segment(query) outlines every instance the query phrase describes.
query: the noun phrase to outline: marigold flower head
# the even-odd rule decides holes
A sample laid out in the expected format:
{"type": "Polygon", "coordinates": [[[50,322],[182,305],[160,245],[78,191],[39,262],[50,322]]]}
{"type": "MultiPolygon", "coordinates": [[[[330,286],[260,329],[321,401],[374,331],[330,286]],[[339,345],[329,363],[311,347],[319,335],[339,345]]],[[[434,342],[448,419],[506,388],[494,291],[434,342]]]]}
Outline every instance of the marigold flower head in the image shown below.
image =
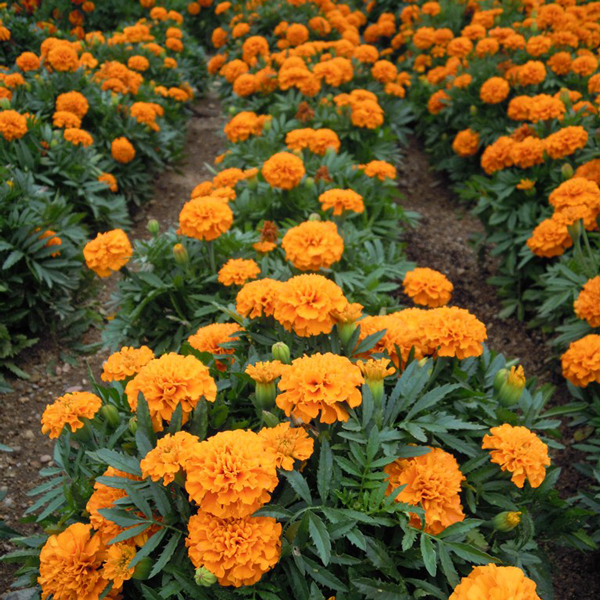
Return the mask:
{"type": "Polygon", "coordinates": [[[25,72],[32,71],[39,69],[40,63],[40,59],[35,53],[31,52],[24,52],[18,56],[15,62],[17,66],[20,70],[25,72]]]}
{"type": "Polygon", "coordinates": [[[384,112],[380,105],[376,101],[368,100],[363,100],[365,101],[351,103],[351,110],[350,115],[352,124],[357,127],[371,129],[375,129],[383,124],[384,120],[384,112]]]}
{"type": "Polygon", "coordinates": [[[590,334],[580,339],[572,342],[566,352],[561,356],[562,370],[564,377],[574,385],[578,387],[587,387],[590,383],[595,382],[600,384],[600,335],[594,334],[590,334]]]}
{"type": "Polygon", "coordinates": [[[466,129],[457,133],[452,144],[452,148],[457,155],[463,157],[467,157],[476,154],[479,146],[479,134],[471,129],[466,129]]]}
{"type": "Polygon", "coordinates": [[[555,212],[559,213],[564,210],[573,207],[586,207],[590,212],[590,218],[586,224],[586,227],[593,228],[595,224],[595,218],[600,212],[600,189],[596,183],[585,178],[579,177],[572,177],[557,187],[549,196],[549,203],[555,208],[555,212]]]}
{"type": "Polygon", "coordinates": [[[255,112],[243,111],[233,117],[224,127],[224,131],[229,141],[235,143],[246,140],[252,135],[260,135],[262,131],[262,127],[264,120],[259,117],[255,112]]]}
{"type": "Polygon", "coordinates": [[[288,331],[292,330],[301,337],[307,337],[330,333],[335,323],[332,312],[343,310],[348,303],[341,289],[334,282],[315,274],[306,274],[290,278],[280,286],[275,303],[274,318],[288,331]]]}
{"type": "Polygon", "coordinates": [[[500,77],[492,77],[485,82],[484,82],[480,89],[480,97],[482,101],[488,104],[496,104],[501,102],[508,96],[510,89],[509,83],[504,79],[500,77]]]}
{"type": "Polygon", "coordinates": [[[358,166],[368,177],[377,177],[379,180],[384,181],[389,178],[393,180],[397,178],[396,168],[392,165],[384,161],[374,160],[366,164],[358,166]]]}
{"type": "MultiPolygon", "coordinates": [[[[384,468],[384,472],[388,474],[388,495],[401,486],[405,486],[396,498],[396,502],[404,502],[414,506],[420,506],[425,512],[424,530],[428,533],[436,535],[451,525],[463,521],[465,517],[460,500],[461,482],[466,479],[460,471],[458,463],[452,455],[439,448],[432,448],[427,454],[407,459],[398,459],[384,468]]],[[[411,513],[410,525],[421,528],[421,523],[418,515],[411,513]]]]}
{"type": "Polygon", "coordinates": [[[75,392],[68,393],[58,398],[44,410],[41,421],[43,434],[48,434],[51,439],[55,439],[60,436],[65,425],[69,425],[72,432],[76,431],[84,426],[82,419],[93,419],[102,406],[102,400],[94,394],[87,392],[75,392]]]}
{"type": "Polygon", "coordinates": [[[132,255],[133,251],[131,244],[125,232],[121,228],[104,233],[100,233],[91,241],[86,244],[83,250],[84,257],[88,268],[94,271],[99,277],[104,278],[117,271],[127,264],[132,255]]]}
{"type": "Polygon", "coordinates": [[[267,317],[273,315],[278,294],[283,283],[269,278],[265,278],[260,280],[246,283],[238,293],[236,297],[236,309],[239,315],[253,319],[263,316],[267,317]]]}
{"type": "Polygon", "coordinates": [[[544,154],[545,146],[543,141],[534,136],[528,136],[520,141],[515,141],[510,151],[510,158],[512,163],[516,166],[522,168],[529,168],[544,162],[544,154]]]}
{"type": "Polygon", "coordinates": [[[180,431],[172,435],[167,434],[157,442],[156,447],[146,454],[140,463],[142,474],[144,478],[150,477],[154,481],[158,481],[162,479],[165,486],[172,482],[176,474],[183,468],[191,450],[199,441],[197,437],[184,431],[180,431]]]}
{"type": "Polygon", "coordinates": [[[372,382],[381,381],[385,378],[395,373],[396,369],[394,367],[388,366],[391,361],[385,358],[379,359],[373,359],[371,358],[365,361],[359,360],[356,363],[367,382],[371,381],[372,382]]]}
{"type": "Polygon", "coordinates": [[[293,470],[295,460],[306,461],[312,456],[314,449],[314,441],[306,432],[302,427],[292,428],[289,422],[284,422],[274,427],[261,429],[258,434],[275,453],[277,468],[289,471],[293,470]]]}
{"type": "Polygon", "coordinates": [[[438,90],[432,94],[427,103],[427,108],[430,114],[436,115],[443,111],[447,107],[451,100],[450,96],[446,92],[445,90],[438,90]]]}
{"type": "Polygon", "coordinates": [[[72,91],[61,94],[57,97],[55,107],[57,111],[61,111],[70,112],[76,115],[81,119],[86,115],[89,109],[89,104],[85,96],[79,92],[72,91]]]}
{"type": "Polygon", "coordinates": [[[146,365],[151,360],[155,358],[153,351],[148,346],[141,346],[140,348],[126,347],[121,348],[118,352],[111,354],[103,366],[103,371],[100,378],[104,381],[122,381],[138,373],[142,367],[146,365]]]}
{"type": "Polygon", "coordinates": [[[577,167],[575,173],[575,177],[582,177],[594,182],[598,185],[600,185],[600,159],[593,159],[577,167]]]}
{"type": "Polygon", "coordinates": [[[540,440],[538,436],[525,427],[521,426],[513,426],[506,423],[500,426],[491,428],[490,433],[485,435],[483,439],[482,448],[491,450],[491,461],[499,465],[503,471],[508,471],[512,474],[511,480],[517,487],[522,488],[526,479],[530,482],[531,487],[536,488],[540,486],[546,476],[546,467],[550,465],[550,459],[548,455],[548,447],[540,440]]]}
{"type": "Polygon", "coordinates": [[[256,383],[270,383],[276,380],[281,374],[285,367],[279,360],[274,360],[267,362],[257,362],[253,365],[248,365],[246,368],[245,373],[249,375],[256,383]]]}
{"type": "Polygon", "coordinates": [[[46,61],[54,70],[59,72],[76,71],[79,67],[79,60],[77,52],[70,42],[61,40],[61,41],[54,44],[46,56],[46,61]]]}
{"type": "Polygon", "coordinates": [[[286,190],[290,190],[297,186],[305,174],[304,164],[300,158],[292,154],[285,152],[280,152],[272,156],[263,164],[261,172],[265,180],[272,187],[286,190]]]}
{"type": "Polygon", "coordinates": [[[92,535],[92,526],[81,523],[74,523],[61,533],[48,538],[40,553],[40,575],[38,579],[44,597],[51,596],[57,600],[97,600],[109,582],[105,577],[101,569],[105,548],[99,535],[92,535]]]}
{"type": "MultiPolygon", "coordinates": [[[[193,335],[188,338],[188,342],[192,347],[200,352],[205,352],[218,355],[231,355],[236,351],[232,348],[222,347],[222,344],[236,341],[240,338],[236,334],[242,330],[240,326],[236,323],[215,323],[199,328],[193,335]]],[[[216,365],[219,370],[224,371],[226,366],[220,361],[216,361],[216,365]]]]}
{"type": "Polygon", "coordinates": [[[286,254],[286,258],[297,268],[302,271],[326,269],[341,259],[344,249],[343,238],[339,235],[336,224],[332,222],[308,221],[290,229],[283,237],[282,246],[286,254]]]}
{"type": "Polygon", "coordinates": [[[559,159],[572,154],[577,150],[585,147],[588,141],[588,132],[581,126],[569,126],[561,129],[545,138],[544,143],[545,150],[550,157],[554,159],[559,159]]]}
{"type": "Polygon", "coordinates": [[[163,430],[163,421],[169,422],[176,408],[181,404],[184,423],[187,419],[202,397],[209,402],[215,402],[217,390],[215,381],[211,376],[208,368],[199,360],[192,355],[182,356],[175,353],[168,353],[145,364],[125,388],[127,399],[132,411],[136,412],[138,403],[138,394],[142,393],[147,403],[155,431],[163,430]]]}
{"type": "Polygon", "coordinates": [[[116,177],[110,173],[103,173],[98,176],[98,181],[106,184],[111,192],[116,193],[118,190],[118,183],[116,177]]]}
{"type": "Polygon", "coordinates": [[[107,549],[104,563],[102,571],[102,576],[113,583],[113,589],[117,590],[121,588],[124,582],[132,578],[136,567],[130,567],[131,562],[135,556],[136,552],[135,545],[128,541],[110,545],[107,549]]]}
{"type": "Polygon", "coordinates": [[[205,196],[193,198],[184,205],[179,216],[179,232],[184,235],[200,240],[211,241],[216,239],[229,230],[233,222],[233,212],[226,203],[217,198],[205,196]]]}
{"type": "Polygon", "coordinates": [[[481,158],[481,165],[485,172],[489,175],[508,167],[512,166],[513,162],[511,153],[516,141],[508,136],[501,136],[492,144],[485,149],[481,158]]]}
{"type": "Polygon", "coordinates": [[[188,524],[189,535],[186,542],[190,559],[196,568],[204,567],[216,576],[221,586],[250,586],[259,581],[263,574],[276,565],[279,560],[281,549],[281,539],[282,526],[272,517],[254,517],[222,519],[201,510],[197,515],[191,517],[188,524]]]}
{"type": "Polygon", "coordinates": [[[579,319],[585,320],[592,327],[600,327],[600,276],[596,276],[586,282],[574,303],[574,307],[575,313],[579,319]]]}
{"type": "Polygon", "coordinates": [[[451,595],[449,600],[469,600],[473,598],[491,598],[505,599],[512,598],[522,600],[541,600],[536,591],[536,583],[525,576],[522,570],[516,567],[508,566],[499,566],[495,564],[474,567],[470,574],[462,579],[451,595]]]}
{"type": "Polygon", "coordinates": [[[254,260],[250,259],[229,259],[225,265],[218,271],[218,281],[225,286],[231,286],[235,285],[240,286],[250,279],[256,279],[260,273],[260,268],[254,260]]]}
{"type": "Polygon", "coordinates": [[[92,136],[86,131],[75,127],[73,128],[68,128],[64,129],[63,136],[65,140],[76,146],[88,147],[92,145],[94,140],[92,136]]]}
{"type": "Polygon", "coordinates": [[[289,367],[285,369],[278,384],[281,393],[276,398],[277,406],[283,410],[287,416],[291,415],[306,422],[319,417],[321,423],[332,423],[339,420],[345,421],[349,418],[346,407],[355,408],[361,404],[362,396],[359,387],[364,381],[360,369],[345,357],[329,353],[318,353],[311,356],[305,356],[294,360],[289,367]]]}
{"type": "Polygon", "coordinates": [[[16,111],[12,110],[4,110],[0,112],[0,133],[6,141],[10,141],[22,138],[27,132],[27,118],[16,111]]]}
{"type": "Polygon", "coordinates": [[[428,268],[417,268],[406,273],[403,284],[405,293],[412,299],[415,304],[427,306],[431,308],[435,308],[446,305],[450,300],[454,286],[442,273],[428,268]]]}
{"type": "Polygon", "coordinates": [[[191,499],[197,503],[203,511],[222,518],[242,518],[250,515],[270,500],[270,494],[278,484],[276,468],[276,455],[259,435],[249,430],[234,430],[221,432],[194,446],[191,451],[185,465],[187,474],[186,487],[191,499]]]}
{"type": "Polygon", "coordinates": [[[112,141],[111,146],[111,154],[114,160],[122,164],[128,164],[135,158],[136,152],[134,147],[128,139],[124,137],[119,137],[112,141]]]}
{"type": "Polygon", "coordinates": [[[65,128],[79,128],[81,125],[81,120],[76,114],[66,111],[56,111],[53,115],[53,123],[54,127],[65,128]]]}
{"type": "MultiPolygon", "coordinates": [[[[45,239],[47,240],[43,247],[49,248],[62,245],[62,241],[60,237],[56,236],[56,232],[48,229],[39,235],[37,239],[45,239]]],[[[60,249],[55,252],[50,253],[52,258],[60,256],[60,249]]],[[[40,231],[39,227],[36,232],[40,231]]]]}
{"type": "Polygon", "coordinates": [[[562,255],[566,249],[572,246],[573,242],[568,232],[567,226],[563,223],[558,222],[556,219],[544,219],[534,230],[531,237],[526,242],[531,251],[538,256],[549,258],[562,255]]]}

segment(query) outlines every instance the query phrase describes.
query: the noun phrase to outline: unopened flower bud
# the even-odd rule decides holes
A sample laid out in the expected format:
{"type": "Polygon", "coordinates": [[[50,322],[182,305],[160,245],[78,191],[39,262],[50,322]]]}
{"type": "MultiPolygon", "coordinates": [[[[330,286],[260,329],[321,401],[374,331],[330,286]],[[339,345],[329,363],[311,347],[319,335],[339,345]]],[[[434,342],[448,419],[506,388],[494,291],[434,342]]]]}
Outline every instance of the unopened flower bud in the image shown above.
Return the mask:
{"type": "Polygon", "coordinates": [[[321,221],[321,216],[317,213],[311,213],[308,218],[308,221],[321,221]]]}
{"type": "Polygon", "coordinates": [[[203,587],[209,587],[217,582],[217,578],[214,574],[204,567],[200,567],[196,569],[194,579],[197,585],[203,587]]]}
{"type": "Polygon", "coordinates": [[[178,265],[183,266],[187,264],[189,260],[189,256],[186,248],[182,244],[178,243],[173,246],[173,253],[175,260],[178,265]]]}
{"type": "Polygon", "coordinates": [[[143,558],[139,561],[135,567],[133,575],[133,579],[139,580],[143,580],[147,579],[154,564],[154,560],[148,556],[143,558]]]}
{"type": "Polygon", "coordinates": [[[495,516],[492,520],[493,527],[498,531],[503,532],[508,532],[516,528],[520,524],[521,520],[521,512],[503,511],[495,516]]]}
{"type": "Polygon", "coordinates": [[[571,178],[574,174],[574,170],[570,163],[566,163],[562,165],[561,170],[562,177],[566,180],[571,178]]]}
{"type": "Polygon", "coordinates": [[[137,418],[138,417],[134,416],[130,418],[129,423],[129,430],[131,433],[135,435],[136,431],[137,433],[138,425],[137,418]]]}
{"type": "Polygon", "coordinates": [[[569,107],[571,103],[571,99],[570,95],[569,90],[565,88],[561,88],[560,93],[559,91],[561,103],[562,102],[566,107],[569,107]]]}
{"type": "Polygon", "coordinates": [[[262,418],[265,425],[270,428],[277,426],[279,424],[279,420],[276,415],[268,411],[263,411],[262,414],[262,418]]]}
{"type": "Polygon", "coordinates": [[[121,419],[117,408],[113,405],[108,404],[103,406],[100,412],[103,418],[113,427],[118,427],[121,422],[121,419]]]}
{"type": "Polygon", "coordinates": [[[262,130],[263,132],[267,132],[271,130],[272,126],[272,118],[266,118],[262,126],[262,130]]]}
{"type": "Polygon", "coordinates": [[[155,219],[150,219],[147,224],[147,228],[148,232],[154,235],[158,234],[160,227],[159,222],[155,219]]]}
{"type": "Polygon", "coordinates": [[[275,400],[277,394],[275,381],[269,382],[256,382],[255,394],[259,406],[263,409],[268,409],[274,406],[275,400]]]}
{"type": "Polygon", "coordinates": [[[472,115],[476,115],[478,111],[477,106],[473,105],[471,105],[469,109],[470,114],[472,115]]]}
{"type": "Polygon", "coordinates": [[[255,191],[258,187],[258,178],[255,176],[246,179],[248,188],[252,191],[255,191]]]}
{"type": "Polygon", "coordinates": [[[584,220],[580,219],[569,225],[567,225],[567,229],[570,237],[574,241],[578,240],[582,236],[584,229],[583,225],[583,221],[584,220]]]}
{"type": "Polygon", "coordinates": [[[501,369],[496,375],[494,382],[494,387],[501,405],[508,408],[518,403],[525,387],[526,380],[523,368],[520,364],[518,367],[511,367],[510,371],[506,369],[501,369]]]}
{"type": "Polygon", "coordinates": [[[315,181],[313,177],[307,177],[305,180],[305,184],[307,188],[312,189],[314,189],[315,185],[315,181]]]}
{"type": "Polygon", "coordinates": [[[356,322],[341,322],[336,324],[336,328],[340,339],[345,347],[349,342],[357,327],[356,322]]]}
{"type": "Polygon", "coordinates": [[[283,342],[278,342],[272,345],[272,354],[274,359],[279,361],[284,364],[291,364],[291,354],[289,346],[283,342]]]}
{"type": "Polygon", "coordinates": [[[3,98],[1,99],[0,100],[0,107],[3,109],[9,109],[10,107],[10,100],[9,102],[8,98],[3,98]]]}
{"type": "Polygon", "coordinates": [[[236,113],[237,112],[235,107],[234,106],[230,106],[228,109],[228,113],[232,115],[235,115],[236,113]]]}

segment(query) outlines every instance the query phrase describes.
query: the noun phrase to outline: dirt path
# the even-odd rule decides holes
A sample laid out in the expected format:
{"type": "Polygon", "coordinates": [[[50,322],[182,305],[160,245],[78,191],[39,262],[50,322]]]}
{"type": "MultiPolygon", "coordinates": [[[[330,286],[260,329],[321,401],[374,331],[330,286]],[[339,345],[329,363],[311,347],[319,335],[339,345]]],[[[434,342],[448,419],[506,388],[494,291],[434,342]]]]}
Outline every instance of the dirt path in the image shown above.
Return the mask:
{"type": "MultiPolygon", "coordinates": [[[[0,490],[8,493],[0,505],[0,520],[4,520],[9,526],[21,532],[31,532],[35,526],[19,524],[19,520],[24,510],[34,502],[26,493],[40,483],[38,473],[41,468],[52,464],[52,442],[40,433],[40,419],[46,404],[65,393],[89,389],[90,378],[89,371],[98,379],[108,353],[101,351],[95,354],[81,357],[72,364],[63,360],[60,354],[66,350],[53,340],[45,339],[29,351],[20,366],[31,375],[30,381],[14,381],[14,393],[0,396],[0,442],[13,448],[12,454],[0,452],[0,490]]],[[[129,235],[132,240],[149,237],[146,226],[149,219],[154,218],[159,221],[163,230],[176,223],[181,207],[189,198],[191,190],[202,180],[210,177],[204,163],[212,164],[222,145],[221,139],[218,134],[223,125],[219,103],[213,96],[198,101],[193,107],[193,114],[188,124],[184,163],[164,173],[155,181],[154,196],[134,217],[135,227],[129,235]]],[[[0,563],[0,594],[8,589],[14,570],[10,565],[0,563]]],[[[108,299],[115,280],[110,280],[100,292],[100,298],[108,299]]],[[[94,329],[88,332],[86,342],[91,343],[100,340],[100,330],[94,329]]],[[[10,546],[0,540],[0,555],[10,550],[10,546]]]]}
{"type": "MultiPolygon", "coordinates": [[[[487,256],[479,257],[469,242],[473,235],[484,231],[481,223],[467,212],[452,193],[449,182],[441,175],[430,170],[429,160],[418,141],[413,138],[399,168],[400,189],[406,196],[400,203],[408,210],[418,212],[422,217],[418,228],[406,232],[403,237],[408,259],[417,262],[419,266],[435,269],[445,274],[454,285],[452,304],[467,309],[485,323],[488,331],[488,346],[505,354],[510,358],[519,358],[528,377],[537,376],[541,382],[549,382],[557,387],[552,403],[561,404],[571,401],[556,363],[548,360],[549,353],[545,346],[547,337],[514,318],[503,320],[497,317],[501,307],[495,288],[485,282],[494,272],[494,261],[487,256]]],[[[555,548],[549,551],[554,564],[553,575],[555,590],[555,600],[598,600],[600,596],[600,553],[583,554],[564,548],[555,548]]],[[[583,460],[582,456],[569,447],[573,442],[571,430],[564,426],[562,443],[566,446],[565,451],[552,456],[553,462],[564,468],[558,485],[561,496],[574,496],[583,480],[573,466],[575,462],[583,460]]]]}

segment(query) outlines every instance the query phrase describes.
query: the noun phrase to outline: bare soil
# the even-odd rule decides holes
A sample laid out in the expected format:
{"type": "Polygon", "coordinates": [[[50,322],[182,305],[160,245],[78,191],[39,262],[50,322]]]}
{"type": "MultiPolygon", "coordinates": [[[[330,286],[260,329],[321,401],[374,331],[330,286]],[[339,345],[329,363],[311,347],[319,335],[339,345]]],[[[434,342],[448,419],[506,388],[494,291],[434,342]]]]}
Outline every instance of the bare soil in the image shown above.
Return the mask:
{"type": "MultiPolygon", "coordinates": [[[[90,374],[98,380],[108,353],[101,351],[92,355],[74,357],[65,363],[64,356],[68,351],[57,340],[45,338],[23,356],[19,366],[29,373],[31,379],[13,381],[14,392],[0,397],[0,442],[12,448],[12,453],[0,452],[0,491],[8,491],[0,506],[0,519],[15,530],[28,534],[35,531],[35,524],[19,522],[23,513],[35,500],[26,494],[40,483],[39,470],[52,464],[52,441],[41,434],[40,421],[45,406],[64,393],[89,390],[90,374]]],[[[146,227],[148,220],[157,218],[163,230],[176,223],[182,206],[189,198],[191,190],[204,179],[212,178],[204,164],[212,164],[221,147],[220,133],[223,124],[218,100],[210,95],[193,105],[191,118],[187,125],[187,135],[184,159],[182,163],[160,175],[155,181],[153,198],[134,215],[134,227],[128,236],[133,240],[149,237],[146,227]]],[[[0,563],[0,593],[9,589],[14,570],[11,565],[0,563]]],[[[117,280],[110,278],[97,293],[100,303],[107,302],[117,280]]],[[[99,329],[91,329],[86,335],[85,343],[100,341],[99,329]]],[[[11,550],[10,544],[0,541],[0,555],[11,550]]]]}
{"type": "MultiPolygon", "coordinates": [[[[546,346],[547,338],[540,331],[528,328],[526,323],[513,318],[499,319],[498,314],[502,307],[494,287],[485,281],[494,274],[495,262],[484,247],[483,252],[476,251],[472,242],[475,235],[484,232],[481,224],[456,198],[449,183],[444,176],[431,170],[428,158],[418,141],[413,138],[399,168],[399,186],[405,197],[400,202],[406,210],[418,212],[421,216],[420,226],[404,233],[403,238],[408,259],[417,262],[419,266],[432,268],[445,274],[455,286],[451,304],[467,309],[486,324],[488,335],[487,345],[511,358],[519,358],[528,377],[538,376],[540,383],[550,383],[557,387],[552,402],[557,405],[569,402],[570,398],[556,361],[549,360],[550,353],[546,346]]],[[[555,600],[598,600],[600,596],[600,552],[584,554],[570,549],[553,547],[548,550],[553,566],[555,600]]],[[[559,493],[565,498],[574,495],[586,481],[572,466],[584,460],[583,456],[572,448],[574,432],[565,425],[561,430],[565,450],[553,453],[552,460],[563,469],[558,485],[559,493]]]]}

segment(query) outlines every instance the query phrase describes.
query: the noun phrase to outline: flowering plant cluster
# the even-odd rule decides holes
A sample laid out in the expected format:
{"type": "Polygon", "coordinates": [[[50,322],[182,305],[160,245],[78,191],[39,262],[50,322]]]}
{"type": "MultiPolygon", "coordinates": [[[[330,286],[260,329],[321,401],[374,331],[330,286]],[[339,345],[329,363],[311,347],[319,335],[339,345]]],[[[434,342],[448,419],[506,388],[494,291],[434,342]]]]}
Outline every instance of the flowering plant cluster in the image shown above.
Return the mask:
{"type": "Polygon", "coordinates": [[[582,527],[588,513],[559,498],[555,486],[561,471],[551,460],[563,408],[545,410],[550,391],[526,380],[522,367],[485,347],[486,325],[462,307],[452,306],[453,284],[441,273],[407,264],[395,241],[399,220],[410,220],[394,202],[396,148],[409,114],[404,101],[412,79],[389,59],[406,41],[393,13],[322,2],[219,3],[214,10],[221,23],[210,35],[217,52],[209,62],[230,119],[223,129],[228,143],[211,180],[200,181],[181,210],[177,230],[149,222],[150,239],[133,245],[120,227],[98,234],[82,248],[87,267],[101,278],[122,273],[115,299],[116,315],[106,330],[106,342],[116,346],[90,391],[67,393],[46,406],[41,431],[55,441],[54,466],[43,471],[48,480],[31,493],[39,498],[27,512],[44,528],[45,535],[12,540],[22,547],[6,559],[24,562],[17,582],[55,600],[118,598],[278,598],[358,600],[364,598],[551,599],[550,568],[538,544],[559,540],[579,548],[595,546],[582,527]],[[414,306],[403,308],[389,294],[399,283],[414,306]]]}
{"type": "Polygon", "coordinates": [[[179,156],[183,145],[182,124],[187,117],[186,105],[194,96],[193,88],[203,85],[202,52],[194,39],[181,28],[183,16],[175,11],[153,9],[137,22],[121,23],[117,30],[62,30],[31,6],[31,15],[26,8],[15,3],[0,6],[0,160],[0,263],[4,272],[0,289],[0,326],[8,334],[10,351],[2,356],[2,362],[17,352],[22,343],[41,329],[58,322],[63,329],[72,326],[74,315],[84,316],[72,300],[85,280],[81,253],[82,241],[92,233],[114,227],[129,228],[131,207],[148,198],[153,175],[179,156]]]}

